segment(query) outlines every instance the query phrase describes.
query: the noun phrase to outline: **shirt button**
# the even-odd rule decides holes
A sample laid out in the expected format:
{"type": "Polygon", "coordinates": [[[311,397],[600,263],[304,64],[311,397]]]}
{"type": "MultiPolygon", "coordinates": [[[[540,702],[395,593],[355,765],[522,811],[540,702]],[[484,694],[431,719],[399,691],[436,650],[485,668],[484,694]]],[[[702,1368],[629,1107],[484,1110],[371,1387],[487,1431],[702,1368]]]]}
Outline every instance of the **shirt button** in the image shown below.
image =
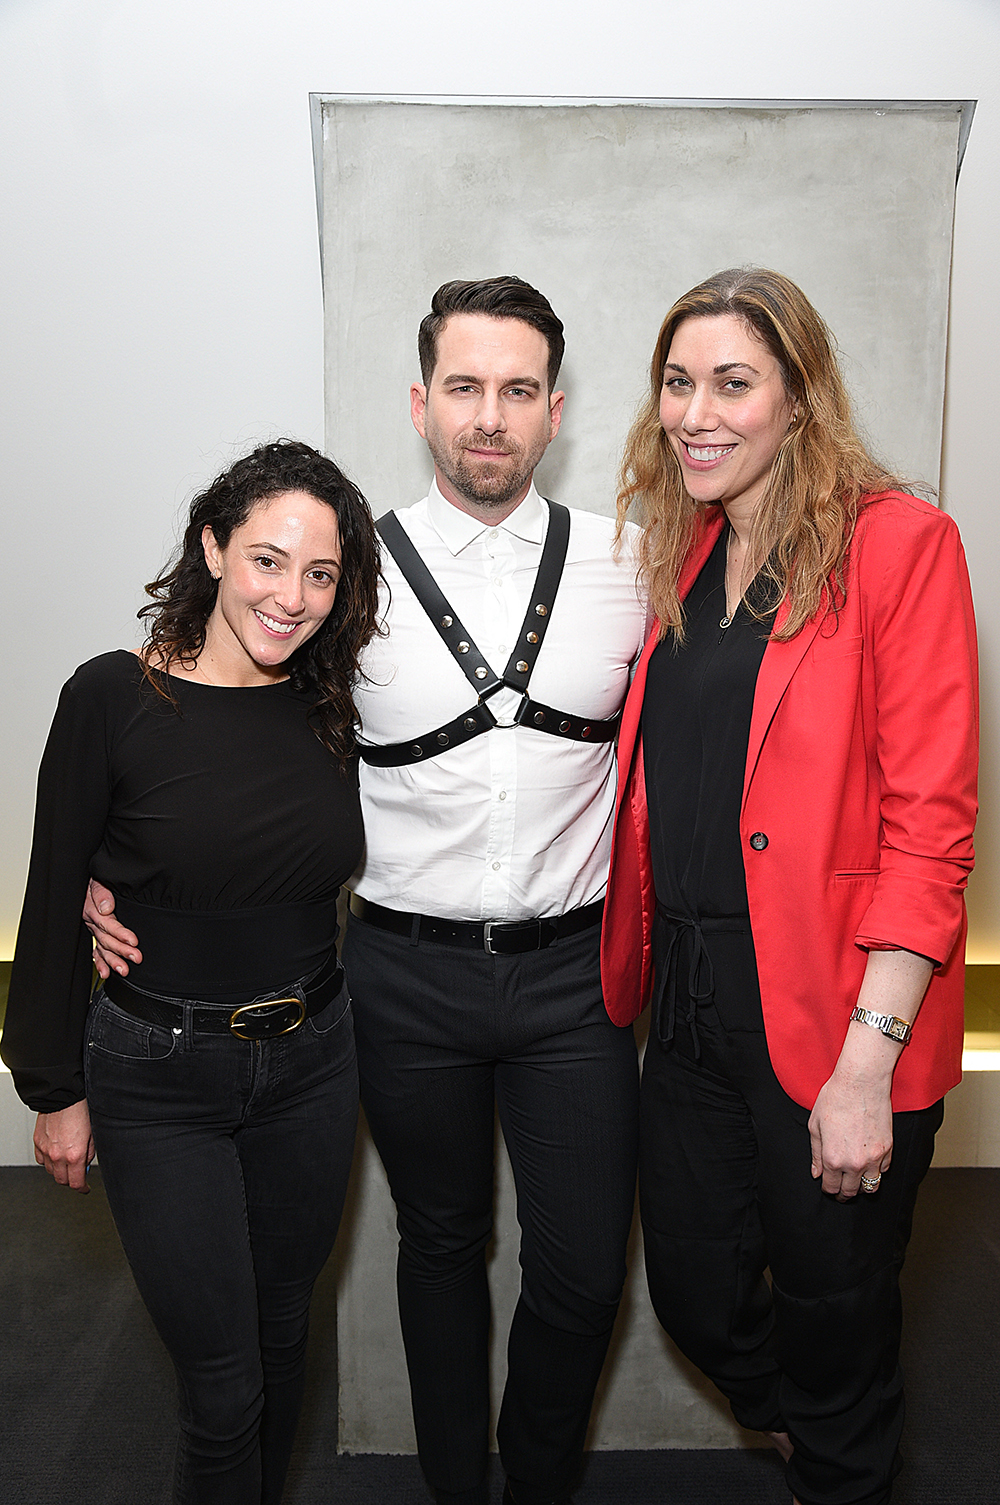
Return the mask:
{"type": "Polygon", "coordinates": [[[499,871],[502,865],[498,862],[494,862],[492,865],[492,869],[495,871],[499,871]]]}
{"type": "Polygon", "coordinates": [[[499,535],[499,530],[495,529],[490,529],[489,536],[491,538],[497,538],[499,535]]]}
{"type": "Polygon", "coordinates": [[[506,791],[500,791],[498,795],[498,800],[506,800],[507,796],[506,791]]]}
{"type": "Polygon", "coordinates": [[[753,833],[749,839],[749,843],[752,849],[756,851],[762,851],[768,847],[769,840],[766,834],[758,831],[753,833]]]}

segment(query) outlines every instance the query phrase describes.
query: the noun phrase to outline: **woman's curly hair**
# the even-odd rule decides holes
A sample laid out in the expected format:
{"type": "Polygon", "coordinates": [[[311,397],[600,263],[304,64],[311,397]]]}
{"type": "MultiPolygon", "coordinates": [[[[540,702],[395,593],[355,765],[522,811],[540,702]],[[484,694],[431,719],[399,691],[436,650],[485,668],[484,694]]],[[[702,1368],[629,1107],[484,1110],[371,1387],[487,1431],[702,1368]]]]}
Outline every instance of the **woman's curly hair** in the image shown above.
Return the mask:
{"type": "Polygon", "coordinates": [[[341,553],[341,572],[332,609],[318,630],[288,660],[286,666],[294,688],[312,693],[313,701],[309,714],[318,736],[344,768],[355,752],[359,718],[353,698],[361,651],[378,630],[379,549],[367,500],[332,460],[305,444],[288,438],[261,445],[230,467],[192,500],[181,546],[173,562],[144,589],[154,600],[137,613],[148,627],[141,655],[148,679],[161,696],[174,701],[168,672],[171,664],[193,665],[205,645],[207,623],[215,606],[218,586],[206,563],[202,541],[203,529],[208,526],[222,549],[255,508],[289,492],[304,492],[330,507],[337,515],[341,553]]]}

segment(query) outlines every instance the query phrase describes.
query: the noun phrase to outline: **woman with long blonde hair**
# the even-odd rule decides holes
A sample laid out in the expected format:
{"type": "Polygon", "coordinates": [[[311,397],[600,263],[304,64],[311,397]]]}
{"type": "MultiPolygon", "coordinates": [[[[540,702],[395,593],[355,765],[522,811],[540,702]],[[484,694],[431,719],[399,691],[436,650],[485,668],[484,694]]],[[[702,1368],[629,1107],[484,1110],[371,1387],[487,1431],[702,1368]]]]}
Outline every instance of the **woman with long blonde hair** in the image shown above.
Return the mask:
{"type": "Polygon", "coordinates": [[[653,353],[649,392],[626,443],[619,507],[621,520],[634,504],[645,529],[640,564],[658,620],[631,689],[620,740],[620,792],[603,946],[604,991],[611,1018],[626,1025],[652,1000],[653,1016],[643,1075],[640,1189],[649,1288],[660,1323],[727,1396],[739,1423],[768,1433],[787,1460],[787,1481],[799,1505],[886,1505],[896,1471],[902,1419],[898,1281],[918,1186],[930,1162],[944,1094],[961,1076],[965,883],[972,864],[976,761],[976,644],[967,572],[956,526],[934,506],[911,495],[871,455],[856,431],[828,329],[799,288],[781,274],[752,268],[719,273],[683,296],[667,314],[653,353]]]}

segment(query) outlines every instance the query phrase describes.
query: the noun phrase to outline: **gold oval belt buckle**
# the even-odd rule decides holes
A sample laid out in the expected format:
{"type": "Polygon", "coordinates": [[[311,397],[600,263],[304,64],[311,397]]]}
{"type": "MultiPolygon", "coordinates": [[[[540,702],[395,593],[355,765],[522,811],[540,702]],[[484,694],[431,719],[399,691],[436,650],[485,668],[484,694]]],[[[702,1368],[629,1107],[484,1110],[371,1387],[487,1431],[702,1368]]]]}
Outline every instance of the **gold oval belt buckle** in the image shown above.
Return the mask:
{"type": "Polygon", "coordinates": [[[253,1040],[276,1037],[293,1031],[299,1027],[305,1018],[305,1003],[295,995],[240,1006],[232,1013],[229,1024],[231,1032],[240,1039],[253,1040]],[[279,1029],[270,1029],[266,1028],[269,1015],[260,1016],[259,1011],[264,1009],[273,1010],[288,1005],[293,1005],[297,1011],[297,1016],[290,1023],[279,1029]],[[266,1027],[254,1033],[248,1033],[246,1027],[256,1022],[266,1027]],[[246,1019],[241,1024],[240,1017],[251,1011],[257,1011],[257,1020],[246,1019]]]}

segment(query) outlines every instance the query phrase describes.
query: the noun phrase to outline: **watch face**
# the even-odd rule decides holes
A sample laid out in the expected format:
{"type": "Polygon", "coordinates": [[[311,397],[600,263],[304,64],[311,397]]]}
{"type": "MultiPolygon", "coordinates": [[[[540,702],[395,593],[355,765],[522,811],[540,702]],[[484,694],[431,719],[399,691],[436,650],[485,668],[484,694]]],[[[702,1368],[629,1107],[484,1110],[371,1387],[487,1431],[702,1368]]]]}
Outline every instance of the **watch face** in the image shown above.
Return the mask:
{"type": "Polygon", "coordinates": [[[851,1014],[851,1019],[867,1024],[900,1043],[907,1044],[911,1036],[912,1027],[908,1022],[895,1016],[883,1015],[856,1005],[851,1014]]]}

